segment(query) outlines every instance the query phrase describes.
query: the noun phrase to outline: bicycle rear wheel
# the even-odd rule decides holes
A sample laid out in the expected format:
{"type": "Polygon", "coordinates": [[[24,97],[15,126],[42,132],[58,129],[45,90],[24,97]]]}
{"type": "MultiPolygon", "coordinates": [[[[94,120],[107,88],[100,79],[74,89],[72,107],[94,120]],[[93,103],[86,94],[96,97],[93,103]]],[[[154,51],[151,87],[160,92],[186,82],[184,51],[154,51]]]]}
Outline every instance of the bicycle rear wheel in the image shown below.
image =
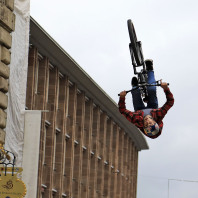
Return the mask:
{"type": "Polygon", "coordinates": [[[135,58],[135,60],[138,66],[143,65],[144,59],[143,61],[143,56],[142,52],[141,45],[140,41],[137,41],[137,38],[134,26],[131,20],[129,19],[127,22],[129,34],[130,39],[131,43],[132,50],[135,58]]]}

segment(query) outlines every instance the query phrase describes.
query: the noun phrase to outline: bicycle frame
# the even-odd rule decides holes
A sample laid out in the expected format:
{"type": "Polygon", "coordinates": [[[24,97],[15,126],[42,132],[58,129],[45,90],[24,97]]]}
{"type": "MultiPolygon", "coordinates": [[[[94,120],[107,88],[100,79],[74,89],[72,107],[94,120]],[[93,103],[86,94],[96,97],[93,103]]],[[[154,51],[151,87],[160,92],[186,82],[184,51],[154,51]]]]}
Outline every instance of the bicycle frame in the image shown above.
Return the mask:
{"type": "MultiPolygon", "coordinates": [[[[130,39],[129,48],[132,62],[134,73],[138,78],[138,84],[135,89],[139,88],[144,102],[146,102],[148,97],[148,93],[147,88],[149,86],[161,86],[161,85],[160,81],[156,81],[156,83],[154,84],[148,84],[147,81],[148,75],[147,77],[147,72],[146,65],[144,59],[141,41],[137,41],[137,37],[136,34],[135,29],[131,20],[130,19],[127,21],[129,34],[130,39]],[[137,68],[138,67],[142,67],[142,68],[138,73],[137,68]]],[[[127,93],[132,91],[133,89],[130,90],[125,92],[127,93]]]]}
{"type": "Polygon", "coordinates": [[[143,52],[142,48],[142,44],[141,41],[137,41],[136,32],[135,34],[135,29],[131,20],[129,20],[127,21],[128,25],[129,35],[130,39],[129,48],[132,62],[134,73],[134,74],[138,76],[138,84],[142,85],[144,86],[139,86],[141,92],[142,98],[147,98],[148,96],[147,88],[146,84],[147,80],[147,72],[144,60],[143,52]],[[138,67],[142,67],[142,68],[138,73],[137,68],[138,67]]]}
{"type": "MultiPolygon", "coordinates": [[[[132,47],[131,43],[129,43],[129,47],[131,58],[134,71],[134,74],[146,73],[146,69],[144,61],[143,62],[141,65],[139,65],[136,63],[132,47]],[[142,66],[143,67],[142,71],[143,69],[143,72],[138,72],[136,68],[142,66]]],[[[143,60],[144,60],[142,48],[141,45],[142,47],[141,41],[136,42],[138,43],[139,47],[139,48],[141,51],[142,56],[143,60]]]]}
{"type": "MultiPolygon", "coordinates": [[[[138,84],[142,85],[144,86],[138,86],[140,89],[141,94],[145,101],[147,100],[148,94],[146,85],[147,79],[147,72],[146,67],[144,62],[140,65],[139,65],[136,63],[133,51],[131,44],[130,42],[129,47],[130,53],[133,67],[134,73],[134,74],[138,76],[138,84]],[[142,68],[138,73],[137,68],[138,67],[142,67],[142,68]]],[[[141,50],[142,57],[143,59],[143,55],[141,46],[141,42],[140,41],[136,43],[139,45],[139,49],[141,50]]]]}

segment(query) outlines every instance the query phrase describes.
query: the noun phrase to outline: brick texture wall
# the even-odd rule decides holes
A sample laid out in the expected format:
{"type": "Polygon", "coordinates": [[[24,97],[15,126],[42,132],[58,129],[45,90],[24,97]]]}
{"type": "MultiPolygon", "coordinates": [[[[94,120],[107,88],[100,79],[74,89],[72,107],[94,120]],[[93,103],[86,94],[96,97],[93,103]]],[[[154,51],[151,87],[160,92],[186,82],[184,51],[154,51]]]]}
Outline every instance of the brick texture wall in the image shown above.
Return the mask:
{"type": "Polygon", "coordinates": [[[8,103],[8,97],[6,93],[8,92],[8,88],[9,70],[10,72],[9,66],[11,59],[11,54],[10,50],[12,46],[12,39],[11,32],[13,32],[15,28],[15,14],[13,13],[14,7],[14,0],[0,0],[0,143],[3,144],[5,143],[5,131],[7,115],[6,111],[8,103]]]}
{"type": "Polygon", "coordinates": [[[137,172],[138,152],[132,140],[124,130],[108,116],[108,112],[96,105],[94,100],[88,98],[84,92],[79,89],[79,85],[72,82],[69,76],[63,74],[59,71],[58,66],[50,64],[50,57],[41,56],[36,46],[31,46],[29,53],[26,105],[29,110],[47,110],[42,115],[39,162],[37,198],[59,198],[63,197],[76,198],[97,198],[101,197],[112,198],[136,198],[137,172]]]}

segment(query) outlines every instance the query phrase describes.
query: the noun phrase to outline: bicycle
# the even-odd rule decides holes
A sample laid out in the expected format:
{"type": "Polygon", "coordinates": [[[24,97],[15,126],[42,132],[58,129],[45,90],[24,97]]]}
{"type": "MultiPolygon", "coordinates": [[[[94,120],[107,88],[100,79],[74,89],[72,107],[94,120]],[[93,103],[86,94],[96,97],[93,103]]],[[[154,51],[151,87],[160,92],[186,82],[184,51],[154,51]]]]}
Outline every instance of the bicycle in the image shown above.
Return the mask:
{"type": "MultiPolygon", "coordinates": [[[[159,80],[152,84],[148,84],[147,81],[148,76],[147,75],[147,71],[145,63],[143,54],[142,45],[141,41],[138,41],[137,38],[134,26],[130,18],[127,22],[128,29],[130,41],[129,46],[130,53],[133,67],[134,73],[136,76],[137,74],[138,83],[136,87],[132,89],[134,89],[138,89],[139,88],[144,102],[147,102],[148,100],[148,94],[147,87],[150,86],[161,86],[160,80],[159,80]],[[139,72],[136,68],[141,67],[141,69],[139,72]]],[[[132,90],[131,88],[131,90],[126,91],[126,93],[131,92],[132,90]]]]}

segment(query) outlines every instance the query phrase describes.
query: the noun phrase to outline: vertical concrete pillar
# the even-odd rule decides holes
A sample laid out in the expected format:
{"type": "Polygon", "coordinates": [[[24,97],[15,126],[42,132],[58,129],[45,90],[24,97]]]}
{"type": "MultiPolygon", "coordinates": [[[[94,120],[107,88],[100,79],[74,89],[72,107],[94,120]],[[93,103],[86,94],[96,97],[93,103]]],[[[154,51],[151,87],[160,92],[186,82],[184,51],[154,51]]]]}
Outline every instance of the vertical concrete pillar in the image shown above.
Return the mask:
{"type": "Polygon", "coordinates": [[[41,111],[26,111],[25,114],[25,125],[24,142],[24,146],[23,159],[24,157],[23,164],[23,171],[22,178],[26,185],[27,191],[26,197],[28,198],[33,197],[31,198],[36,198],[37,196],[37,191],[38,171],[40,142],[40,131],[41,115],[41,111]]]}

